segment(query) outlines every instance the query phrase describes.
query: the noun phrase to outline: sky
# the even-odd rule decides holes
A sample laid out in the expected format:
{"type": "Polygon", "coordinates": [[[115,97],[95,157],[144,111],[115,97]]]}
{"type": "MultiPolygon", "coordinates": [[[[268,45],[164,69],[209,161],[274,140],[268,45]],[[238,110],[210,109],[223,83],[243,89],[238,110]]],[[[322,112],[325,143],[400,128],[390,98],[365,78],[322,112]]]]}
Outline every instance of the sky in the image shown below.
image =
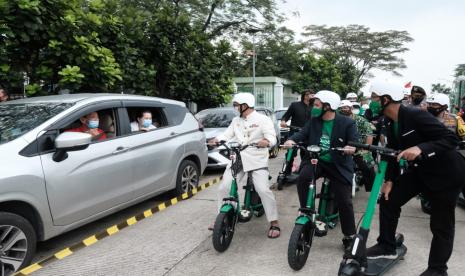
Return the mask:
{"type": "MultiPolygon", "coordinates": [[[[398,78],[387,72],[376,70],[372,71],[376,78],[389,79],[400,82],[409,82],[424,87],[428,92],[431,88],[431,84],[440,82],[452,87],[454,67],[460,63],[465,63],[465,0],[448,1],[416,0],[401,0],[379,1],[353,0],[349,1],[335,0],[322,1],[310,0],[284,0],[287,2],[279,4],[279,10],[286,15],[288,19],[283,25],[294,31],[298,40],[303,38],[300,34],[303,30],[303,26],[314,24],[316,25],[341,26],[352,24],[365,25],[373,31],[404,30],[409,32],[414,41],[407,44],[409,51],[401,54],[407,67],[399,72],[404,76],[398,78]]],[[[368,85],[361,90],[367,91],[368,85]]]]}

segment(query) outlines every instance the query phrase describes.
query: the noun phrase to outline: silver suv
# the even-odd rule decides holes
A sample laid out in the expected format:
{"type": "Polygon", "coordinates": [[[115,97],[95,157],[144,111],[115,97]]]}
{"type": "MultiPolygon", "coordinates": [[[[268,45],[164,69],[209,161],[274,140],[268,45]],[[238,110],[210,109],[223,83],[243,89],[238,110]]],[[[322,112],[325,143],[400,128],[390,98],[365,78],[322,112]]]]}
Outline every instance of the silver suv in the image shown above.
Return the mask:
{"type": "Polygon", "coordinates": [[[178,194],[188,191],[197,185],[207,163],[207,152],[205,136],[197,121],[181,102],[151,97],[111,94],[76,94],[70,95],[40,97],[13,101],[0,104],[0,269],[7,275],[29,264],[33,256],[37,240],[43,241],[166,191],[175,190],[178,194]],[[97,140],[93,138],[86,127],[85,116],[96,112],[98,116],[98,128],[101,134],[97,140]],[[132,128],[142,113],[151,113],[153,123],[148,131],[136,131],[132,128]]]}

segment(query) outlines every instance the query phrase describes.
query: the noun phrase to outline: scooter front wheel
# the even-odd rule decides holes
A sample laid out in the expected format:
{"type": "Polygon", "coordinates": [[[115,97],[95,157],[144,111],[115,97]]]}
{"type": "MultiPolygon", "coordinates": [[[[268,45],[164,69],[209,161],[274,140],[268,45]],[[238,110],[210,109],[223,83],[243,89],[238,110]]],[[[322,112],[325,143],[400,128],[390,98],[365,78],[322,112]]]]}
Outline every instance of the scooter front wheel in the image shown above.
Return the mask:
{"type": "Polygon", "coordinates": [[[219,213],[216,219],[213,230],[212,240],[214,248],[219,252],[223,252],[228,249],[233,237],[234,233],[235,221],[235,217],[233,212],[226,213],[219,213]]]}
{"type": "Polygon", "coordinates": [[[291,268],[295,270],[300,270],[304,266],[306,262],[311,248],[314,235],[315,231],[314,225],[310,222],[304,225],[297,224],[295,225],[289,241],[288,250],[288,262],[291,268]]]}

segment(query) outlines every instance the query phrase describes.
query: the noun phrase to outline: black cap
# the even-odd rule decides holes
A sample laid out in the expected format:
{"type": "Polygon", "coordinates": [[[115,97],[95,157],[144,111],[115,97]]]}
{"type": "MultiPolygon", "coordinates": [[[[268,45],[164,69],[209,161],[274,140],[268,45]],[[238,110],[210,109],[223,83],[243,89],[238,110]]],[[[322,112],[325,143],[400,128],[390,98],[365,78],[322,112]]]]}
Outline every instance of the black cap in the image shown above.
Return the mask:
{"type": "Polygon", "coordinates": [[[426,94],[425,90],[421,87],[420,86],[416,86],[414,85],[411,90],[411,94],[414,93],[420,93],[424,95],[426,95],[426,94]]]}

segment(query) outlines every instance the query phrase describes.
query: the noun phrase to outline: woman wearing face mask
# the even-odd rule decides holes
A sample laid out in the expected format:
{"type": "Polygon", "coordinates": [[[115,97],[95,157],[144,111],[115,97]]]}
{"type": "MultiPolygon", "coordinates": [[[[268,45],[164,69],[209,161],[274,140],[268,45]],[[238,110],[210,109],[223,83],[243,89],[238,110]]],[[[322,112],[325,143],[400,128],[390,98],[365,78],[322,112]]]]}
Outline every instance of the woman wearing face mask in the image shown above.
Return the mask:
{"type": "Polygon", "coordinates": [[[137,121],[132,122],[131,125],[131,130],[132,132],[143,131],[149,131],[157,128],[152,124],[152,115],[151,111],[147,110],[143,110],[137,120],[137,121]]]}

